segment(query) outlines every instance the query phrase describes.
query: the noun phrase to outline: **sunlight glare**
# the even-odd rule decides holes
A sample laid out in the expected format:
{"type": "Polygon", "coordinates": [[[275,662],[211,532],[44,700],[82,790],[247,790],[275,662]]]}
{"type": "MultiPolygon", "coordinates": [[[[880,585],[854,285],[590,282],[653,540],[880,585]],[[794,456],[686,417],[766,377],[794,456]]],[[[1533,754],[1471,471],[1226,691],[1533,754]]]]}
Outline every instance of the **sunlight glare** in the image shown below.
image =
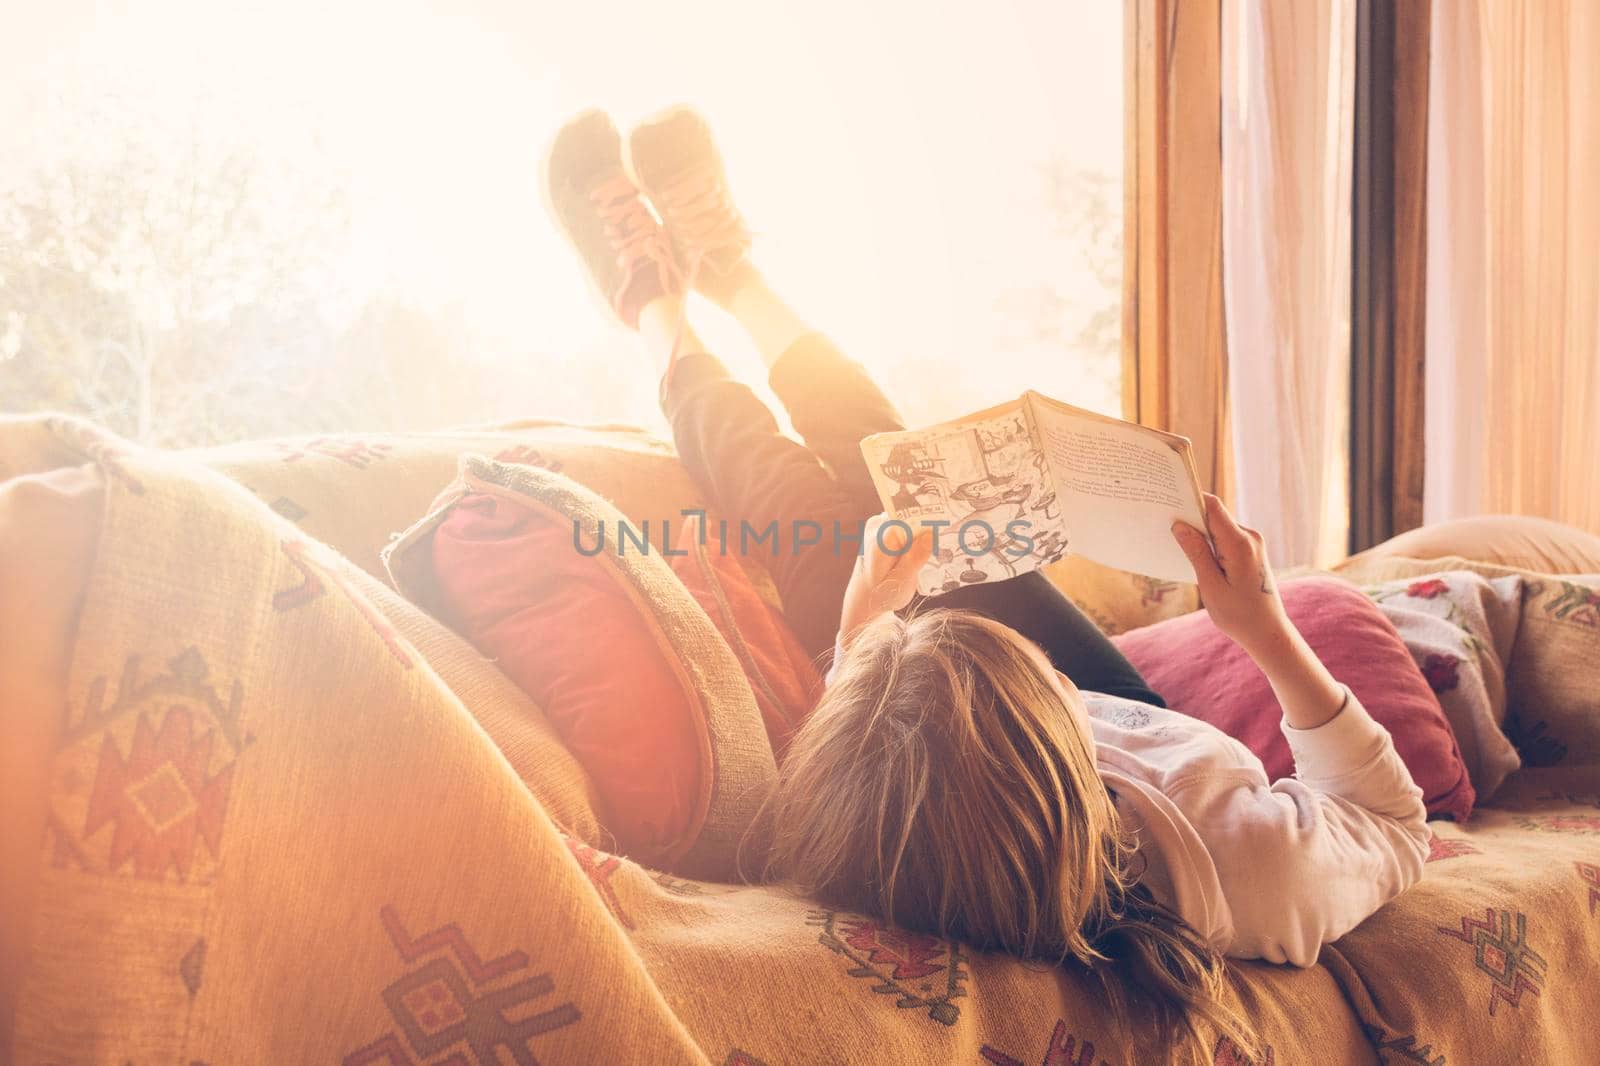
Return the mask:
{"type": "MultiPolygon", "coordinates": [[[[1107,175],[1113,247],[1120,245],[1121,3],[1025,0],[991,3],[700,0],[680,6],[627,0],[598,4],[432,3],[415,0],[328,5],[293,2],[258,8],[180,0],[120,5],[69,1],[21,18],[24,43],[0,85],[14,102],[23,88],[84,83],[124,88],[179,109],[203,91],[261,153],[314,151],[349,187],[352,233],[345,266],[359,290],[392,292],[422,307],[453,310],[469,326],[471,346],[485,358],[540,362],[555,380],[589,359],[629,374],[628,339],[595,307],[566,247],[544,216],[536,187],[541,150],[562,119],[582,106],[606,106],[622,126],[676,101],[696,103],[713,121],[766,273],[817,324],[886,380],[912,422],[948,417],[1033,387],[1103,410],[1117,411],[1115,353],[1073,350],[1078,326],[1121,296],[1059,232],[1044,208],[1042,168],[1054,162],[1107,175]]],[[[703,335],[745,373],[758,365],[735,332],[705,309],[703,335]]],[[[653,421],[648,381],[626,393],[626,409],[575,411],[575,416],[653,421]]],[[[544,398],[526,397],[490,415],[532,413],[544,398]]]]}

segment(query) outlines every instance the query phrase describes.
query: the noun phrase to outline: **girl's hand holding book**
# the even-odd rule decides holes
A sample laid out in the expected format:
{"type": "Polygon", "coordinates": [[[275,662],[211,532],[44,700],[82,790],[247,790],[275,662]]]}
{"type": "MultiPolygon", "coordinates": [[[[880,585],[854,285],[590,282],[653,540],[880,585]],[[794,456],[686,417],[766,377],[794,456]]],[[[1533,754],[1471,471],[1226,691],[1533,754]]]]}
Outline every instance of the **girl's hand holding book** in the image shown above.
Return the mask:
{"type": "Polygon", "coordinates": [[[884,528],[891,519],[881,514],[867,521],[863,533],[863,545],[846,591],[840,629],[841,638],[846,642],[862,627],[877,617],[900,610],[909,604],[916,592],[918,572],[932,555],[932,531],[924,530],[912,537],[898,524],[884,528]]]}
{"type": "Polygon", "coordinates": [[[1204,532],[1181,521],[1173,524],[1173,534],[1194,569],[1201,600],[1217,628],[1247,650],[1276,640],[1290,624],[1284,612],[1260,532],[1240,525],[1217,496],[1206,492],[1203,498],[1207,523],[1215,551],[1204,532]]]}

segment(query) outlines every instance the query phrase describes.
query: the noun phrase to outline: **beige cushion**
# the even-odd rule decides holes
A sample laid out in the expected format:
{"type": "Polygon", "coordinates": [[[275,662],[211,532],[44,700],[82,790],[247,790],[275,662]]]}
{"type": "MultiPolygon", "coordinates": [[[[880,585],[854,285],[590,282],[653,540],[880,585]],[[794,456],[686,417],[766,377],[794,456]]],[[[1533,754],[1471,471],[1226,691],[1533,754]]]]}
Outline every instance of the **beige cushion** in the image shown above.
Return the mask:
{"type": "Polygon", "coordinates": [[[1436,559],[1453,556],[1514,568],[1545,573],[1600,573],[1600,536],[1546,519],[1526,516],[1488,515],[1436,523],[1403,533],[1335,567],[1336,571],[1363,566],[1370,560],[1382,558],[1436,559]]]}
{"type": "Polygon", "coordinates": [[[1600,574],[1528,577],[1524,585],[1523,614],[1507,675],[1510,715],[1506,728],[1527,766],[1557,766],[1592,786],[1600,760],[1600,686],[1595,683],[1596,664],[1600,662],[1600,574]]]}

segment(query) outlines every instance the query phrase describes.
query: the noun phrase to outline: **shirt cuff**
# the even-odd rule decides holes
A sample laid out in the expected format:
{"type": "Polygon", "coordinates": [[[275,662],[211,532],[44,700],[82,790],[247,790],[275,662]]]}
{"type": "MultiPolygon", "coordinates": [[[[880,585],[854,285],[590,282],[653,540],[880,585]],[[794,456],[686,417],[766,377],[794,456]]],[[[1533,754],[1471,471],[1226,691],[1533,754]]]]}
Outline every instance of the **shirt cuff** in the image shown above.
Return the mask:
{"type": "Polygon", "coordinates": [[[823,679],[823,684],[825,688],[831,684],[838,669],[843,653],[843,633],[837,633],[835,639],[831,659],[823,679]]]}
{"type": "Polygon", "coordinates": [[[1331,719],[1321,725],[1307,729],[1296,728],[1283,721],[1281,728],[1289,744],[1299,778],[1304,781],[1337,779],[1367,766],[1381,750],[1388,737],[1387,731],[1373,719],[1353,693],[1346,686],[1344,702],[1331,719]]]}

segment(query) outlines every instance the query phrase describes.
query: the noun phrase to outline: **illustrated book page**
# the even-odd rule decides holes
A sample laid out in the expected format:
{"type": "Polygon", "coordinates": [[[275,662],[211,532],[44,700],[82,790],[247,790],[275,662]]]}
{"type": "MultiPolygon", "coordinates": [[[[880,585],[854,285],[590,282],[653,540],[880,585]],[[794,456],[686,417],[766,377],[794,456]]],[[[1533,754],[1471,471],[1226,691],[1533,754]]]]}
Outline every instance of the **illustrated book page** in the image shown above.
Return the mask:
{"type": "Polygon", "coordinates": [[[1172,523],[1179,518],[1205,530],[1202,502],[1189,439],[1071,406],[1030,391],[1018,400],[924,429],[875,434],[861,445],[886,513],[909,524],[915,533],[929,527],[936,533],[934,557],[918,576],[918,592],[932,597],[972,584],[1002,580],[1037,569],[1072,552],[1110,567],[1169,581],[1192,582],[1193,570],[1171,535],[1172,523]]]}
{"type": "Polygon", "coordinates": [[[1025,401],[1020,399],[957,420],[917,430],[877,434],[862,441],[862,449],[887,514],[910,524],[914,532],[933,528],[936,553],[918,577],[918,591],[931,597],[969,585],[1000,580],[1031,571],[1065,555],[1067,538],[1058,497],[1025,401]]]}

